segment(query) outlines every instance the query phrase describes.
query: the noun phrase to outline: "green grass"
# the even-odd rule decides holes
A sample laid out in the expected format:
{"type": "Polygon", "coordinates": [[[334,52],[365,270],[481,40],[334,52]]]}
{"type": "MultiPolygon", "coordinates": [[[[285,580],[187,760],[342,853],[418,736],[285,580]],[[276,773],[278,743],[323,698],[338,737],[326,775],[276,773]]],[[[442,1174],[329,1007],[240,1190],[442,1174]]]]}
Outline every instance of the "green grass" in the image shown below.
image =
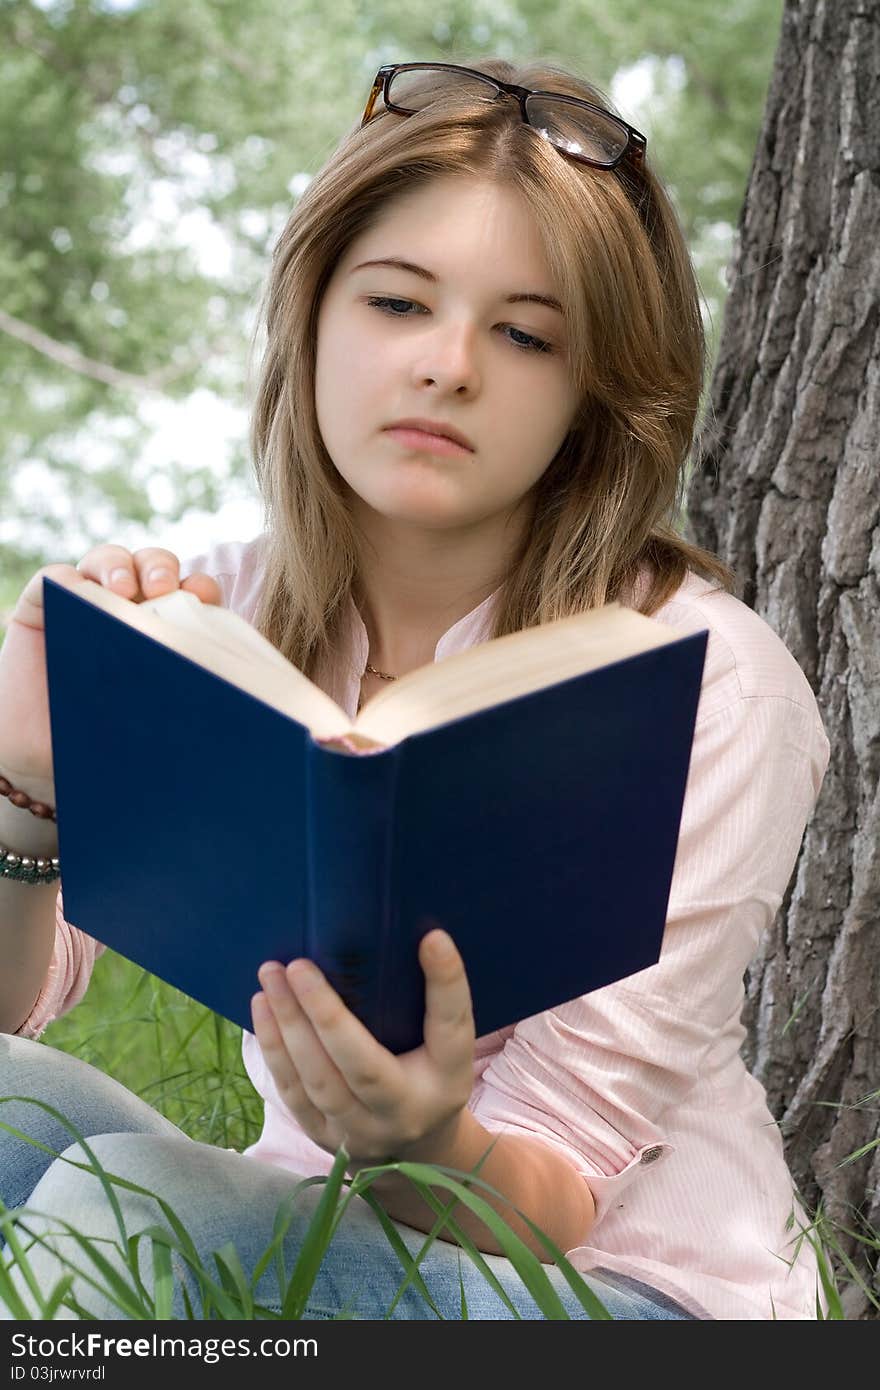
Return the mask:
{"type": "Polygon", "coordinates": [[[241,1030],[109,949],[96,960],[88,991],[77,1007],[48,1026],[42,1041],[76,1056],[124,1084],[197,1141],[241,1150],[258,1138],[262,1124],[262,1102],[245,1071],[241,1056],[241,1030]]]}
{"type": "MultiPolygon", "coordinates": [[[[75,1271],[130,1317],[151,1320],[170,1317],[173,1252],[189,1266],[200,1293],[198,1308],[187,1305],[187,1316],[213,1319],[272,1318],[280,1316],[256,1303],[254,1291],[270,1260],[280,1260],[280,1246],[298,1196],[309,1187],[321,1183],[325,1189],[291,1275],[279,1268],[279,1283],[285,1295],[281,1318],[300,1317],[325,1249],[349,1202],[360,1195],[371,1204],[402,1265],[402,1280],[388,1313],[411,1281],[434,1307],[417,1265],[445,1226],[515,1314],[512,1305],[474,1244],[448,1214],[458,1199],[484,1218],[547,1319],[568,1317],[541,1262],[474,1189],[495,1192],[477,1176],[418,1164],[390,1164],[359,1172],[353,1181],[345,1178],[345,1151],[338,1153],[332,1174],[298,1183],[277,1213],[274,1238],[248,1280],[231,1245],[213,1253],[216,1268],[205,1268],[178,1213],[159,1195],[105,1171],[83,1137],[58,1110],[34,1100],[59,1118],[89,1154],[88,1168],[97,1173],[117,1217],[121,1239],[116,1243],[129,1277],[120,1276],[99,1245],[61,1221],[81,1257],[51,1291],[38,1288],[27,1256],[35,1236],[28,1222],[28,1207],[9,1212],[0,1204],[0,1233],[33,1298],[30,1310],[0,1264],[0,1302],[17,1318],[52,1319],[62,1305],[87,1318],[71,1291],[75,1271]],[[379,1174],[393,1170],[406,1175],[439,1217],[417,1258],[411,1258],[395,1227],[369,1189],[379,1174]],[[171,1230],[156,1226],[131,1238],[126,1234],[114,1191],[117,1186],[155,1196],[171,1230]],[[155,1279],[152,1295],[139,1276],[137,1248],[142,1239],[150,1241],[155,1279]],[[434,1190],[438,1187],[453,1194],[445,1211],[434,1190]]],[[[87,994],[77,1007],[45,1029],[43,1042],[77,1056],[115,1078],[198,1141],[240,1150],[258,1138],[262,1125],[262,1103],[241,1063],[241,1030],[110,950],[97,959],[87,994]]],[[[609,1318],[608,1312],[550,1239],[528,1222],[539,1242],[558,1265],[592,1319],[609,1318]]],[[[462,1288],[462,1317],[468,1316],[462,1288]]]]}
{"type": "MultiPolygon", "coordinates": [[[[204,1265],[178,1213],[155,1192],[107,1172],[76,1127],[64,1122],[88,1156],[88,1164],[62,1161],[98,1174],[119,1229],[119,1240],[112,1243],[123,1259],[126,1273],[122,1275],[100,1247],[106,1242],[87,1239],[69,1223],[57,1217],[55,1234],[69,1237],[84,1258],[78,1263],[54,1248],[66,1271],[51,1290],[39,1287],[28,1257],[34,1243],[50,1244],[29,1228],[27,1207],[9,1213],[0,1201],[0,1229],[25,1283],[30,1305],[4,1265],[0,1265],[0,1298],[15,1319],[52,1320],[63,1305],[83,1320],[92,1317],[87,1306],[77,1301],[72,1288],[75,1276],[106,1297],[129,1319],[154,1320],[171,1318],[173,1288],[172,1253],[185,1263],[194,1276],[199,1292],[195,1308],[184,1286],[185,1317],[206,1320],[282,1320],[302,1318],[324,1254],[350,1202],[360,1196],[370,1203],[401,1263],[403,1278],[386,1312],[388,1317],[411,1282],[437,1315],[442,1318],[417,1268],[442,1229],[448,1228],[515,1316],[520,1316],[477,1248],[451,1217],[451,1207],[460,1202],[482,1218],[499,1241],[546,1320],[567,1319],[568,1315],[549,1279],[543,1264],[474,1189],[495,1190],[471,1175],[463,1185],[460,1173],[427,1165],[398,1162],[360,1171],[351,1182],[345,1179],[346,1153],[340,1150],[328,1177],[302,1179],[278,1206],[272,1239],[248,1279],[231,1242],[213,1253],[216,1272],[204,1265]],[[390,1218],[369,1190],[376,1177],[393,1170],[408,1178],[436,1213],[437,1221],[413,1259],[390,1218]],[[282,1246],[299,1194],[317,1184],[324,1188],[289,1277],[284,1266],[282,1246]],[[115,1192],[116,1187],[155,1197],[168,1224],[153,1226],[129,1237],[115,1192]],[[282,1293],[280,1312],[257,1303],[256,1284],[274,1260],[282,1293]],[[138,1247],[145,1239],[151,1243],[153,1286],[148,1290],[139,1274],[138,1247]],[[435,1195],[437,1186],[453,1194],[446,1205],[435,1195]]],[[[610,1314],[553,1243],[529,1220],[529,1227],[557,1264],[591,1320],[609,1320],[610,1314]]],[[[62,1112],[43,1102],[35,1102],[63,1122],[62,1112]]],[[[468,1317],[463,1286],[461,1318],[468,1317]]]]}
{"type": "MultiPolygon", "coordinates": [[[[458,1200],[484,1219],[547,1319],[568,1317],[541,1263],[479,1193],[493,1191],[478,1176],[419,1164],[400,1163],[364,1170],[350,1181],[344,1173],[346,1156],[341,1150],[330,1176],[303,1179],[278,1208],[273,1239],[248,1278],[231,1244],[212,1254],[213,1265],[204,1266],[181,1219],[159,1194],[153,1193],[167,1222],[130,1238],[125,1231],[114,1188],[148,1191],[105,1171],[74,1126],[63,1122],[89,1155],[87,1167],[98,1173],[121,1232],[117,1246],[127,1274],[121,1275],[97,1243],[62,1222],[79,1256],[54,1289],[39,1289],[27,1257],[36,1236],[28,1224],[29,1208],[7,1212],[0,1202],[0,1233],[30,1292],[29,1308],[0,1264],[0,1303],[16,1318],[54,1319],[62,1305],[83,1319],[91,1316],[72,1293],[74,1273],[105,1294],[128,1318],[153,1320],[171,1317],[172,1255],[191,1269],[200,1294],[194,1307],[186,1298],[187,1317],[207,1319],[301,1318],[322,1256],[350,1201],[361,1196],[370,1203],[401,1263],[401,1284],[385,1315],[389,1315],[410,1281],[433,1307],[417,1266],[445,1226],[507,1304],[512,1306],[473,1242],[458,1227],[449,1213],[458,1200]],[[392,1169],[406,1175],[437,1214],[437,1222],[414,1260],[370,1188],[377,1176],[392,1169]],[[317,1183],[325,1187],[292,1272],[284,1270],[280,1247],[298,1196],[317,1183]],[[275,1262],[284,1302],[280,1315],[258,1304],[253,1291],[271,1260],[275,1262]],[[151,1293],[140,1278],[137,1252],[141,1240],[150,1242],[154,1280],[151,1293]],[[452,1194],[445,1208],[435,1190],[452,1194]]],[[[258,1138],[262,1124],[262,1103],[242,1066],[240,1030],[108,949],[97,961],[87,995],[76,1008],[49,1026],[42,1037],[46,1044],[74,1054],[122,1083],[199,1142],[241,1150],[258,1138]]],[[[841,1249],[837,1233],[819,1211],[794,1246],[808,1240],[816,1252],[830,1320],[845,1317],[832,1267],[832,1253],[878,1311],[880,1305],[841,1249]]],[[[559,1267],[591,1319],[607,1319],[611,1316],[551,1240],[529,1221],[537,1241],[559,1267]]],[[[878,1234],[869,1231],[858,1238],[879,1251],[878,1234]]],[[[469,1316],[462,1287],[461,1318],[469,1316]]],[[[826,1318],[817,1300],[817,1318],[826,1318]]]]}

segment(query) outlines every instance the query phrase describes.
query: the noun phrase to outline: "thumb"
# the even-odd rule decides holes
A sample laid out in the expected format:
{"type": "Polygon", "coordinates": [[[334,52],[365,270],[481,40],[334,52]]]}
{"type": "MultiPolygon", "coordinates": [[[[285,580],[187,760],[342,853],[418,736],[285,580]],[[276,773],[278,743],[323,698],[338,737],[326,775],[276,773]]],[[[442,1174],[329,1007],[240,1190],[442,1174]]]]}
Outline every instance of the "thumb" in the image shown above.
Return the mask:
{"type": "Polygon", "coordinates": [[[453,940],[444,930],[438,928],[430,931],[421,939],[419,950],[420,960],[425,976],[425,1011],[424,1030],[425,1046],[433,1058],[447,1067],[454,1067],[472,1057],[475,1032],[471,994],[463,960],[453,940]]]}

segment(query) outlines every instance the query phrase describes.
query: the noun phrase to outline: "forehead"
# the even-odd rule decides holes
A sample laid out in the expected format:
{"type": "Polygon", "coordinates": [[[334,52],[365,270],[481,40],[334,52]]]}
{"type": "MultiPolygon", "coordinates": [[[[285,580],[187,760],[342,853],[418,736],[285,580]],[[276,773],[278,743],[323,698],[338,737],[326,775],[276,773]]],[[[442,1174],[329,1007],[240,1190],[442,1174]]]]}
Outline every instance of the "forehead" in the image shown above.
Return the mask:
{"type": "Polygon", "coordinates": [[[346,271],[364,259],[394,256],[427,265],[442,278],[446,267],[466,265],[485,274],[513,269],[551,283],[538,224],[524,196],[511,186],[469,176],[445,175],[395,198],[385,205],[370,226],[351,243],[339,269],[346,271]]]}

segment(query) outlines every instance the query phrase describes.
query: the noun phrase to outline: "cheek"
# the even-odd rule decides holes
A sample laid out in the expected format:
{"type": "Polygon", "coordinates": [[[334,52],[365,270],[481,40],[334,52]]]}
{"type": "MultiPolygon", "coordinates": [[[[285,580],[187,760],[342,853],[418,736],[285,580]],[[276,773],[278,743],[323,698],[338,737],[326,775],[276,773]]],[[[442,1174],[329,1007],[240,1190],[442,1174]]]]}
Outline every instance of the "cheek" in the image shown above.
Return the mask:
{"type": "Polygon", "coordinates": [[[363,377],[363,365],[339,349],[335,341],[327,340],[317,354],[315,382],[315,402],[318,424],[325,445],[332,456],[358,437],[362,421],[362,405],[364,396],[363,377]]]}
{"type": "Polygon", "coordinates": [[[536,378],[517,383],[517,390],[506,393],[505,401],[500,401],[496,413],[499,436],[517,447],[521,456],[550,459],[555,453],[569,430],[575,411],[575,405],[570,393],[547,375],[544,379],[536,378]]]}
{"type": "Polygon", "coordinates": [[[497,474],[499,484],[514,493],[524,493],[541,478],[558,453],[567,436],[575,415],[575,404],[569,393],[548,387],[544,391],[537,384],[533,390],[525,391],[509,402],[509,408],[498,412],[499,427],[492,439],[492,454],[501,472],[497,474]]]}
{"type": "Polygon", "coordinates": [[[357,408],[368,403],[378,392],[377,378],[381,364],[374,355],[364,349],[364,345],[354,343],[349,335],[329,332],[319,344],[316,360],[316,379],[315,392],[319,418],[323,415],[328,425],[336,430],[354,425],[357,408]]]}

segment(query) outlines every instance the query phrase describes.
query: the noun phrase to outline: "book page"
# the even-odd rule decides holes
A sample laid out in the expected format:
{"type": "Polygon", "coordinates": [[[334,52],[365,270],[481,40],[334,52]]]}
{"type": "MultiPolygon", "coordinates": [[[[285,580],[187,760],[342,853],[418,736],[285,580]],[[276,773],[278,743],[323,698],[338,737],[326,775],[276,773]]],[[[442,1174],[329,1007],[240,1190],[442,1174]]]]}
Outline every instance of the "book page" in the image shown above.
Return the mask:
{"type": "Polygon", "coordinates": [[[281,654],[265,637],[239,615],[213,604],[203,604],[195,594],[180,589],[157,598],[135,603],[89,580],[70,587],[72,592],[275,708],[306,726],[316,738],[333,739],[351,732],[351,722],[346,712],[281,654]]]}
{"type": "Polygon", "coordinates": [[[196,595],[182,590],[136,604],[90,581],[84,581],[72,591],[303,724],[317,740],[354,754],[394,746],[406,737],[600,667],[680,639],[678,631],[616,603],[498,638],[411,672],[371,699],[352,724],[346,712],[281,654],[245,619],[229,610],[201,602],[196,595]]]}

